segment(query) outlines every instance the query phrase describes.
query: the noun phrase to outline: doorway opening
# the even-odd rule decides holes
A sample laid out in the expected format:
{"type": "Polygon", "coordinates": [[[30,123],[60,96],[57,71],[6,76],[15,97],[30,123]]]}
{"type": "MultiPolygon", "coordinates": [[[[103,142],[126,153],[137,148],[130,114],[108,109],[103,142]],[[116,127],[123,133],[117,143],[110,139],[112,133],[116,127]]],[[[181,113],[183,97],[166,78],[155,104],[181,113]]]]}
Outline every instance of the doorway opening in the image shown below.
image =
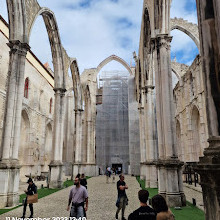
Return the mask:
{"type": "Polygon", "coordinates": [[[122,164],[112,164],[112,166],[113,170],[117,173],[115,174],[121,174],[122,172],[122,168],[123,168],[122,164]]]}

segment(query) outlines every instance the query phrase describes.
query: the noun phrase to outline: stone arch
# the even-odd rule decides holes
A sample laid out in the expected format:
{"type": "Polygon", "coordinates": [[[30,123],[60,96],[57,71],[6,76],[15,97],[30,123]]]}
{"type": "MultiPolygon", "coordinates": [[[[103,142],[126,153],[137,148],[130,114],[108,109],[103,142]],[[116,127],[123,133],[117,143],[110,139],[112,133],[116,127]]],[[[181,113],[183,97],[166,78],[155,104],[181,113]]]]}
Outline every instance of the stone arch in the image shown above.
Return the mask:
{"type": "Polygon", "coordinates": [[[127,63],[121,58],[115,55],[112,55],[110,56],[105,59],[98,65],[97,70],[97,76],[98,74],[102,68],[110,62],[114,60],[115,61],[119,62],[121,64],[126,68],[130,75],[132,75],[132,73],[131,69],[127,63]]]}
{"type": "Polygon", "coordinates": [[[179,159],[182,160],[184,159],[182,158],[183,156],[182,142],[181,138],[182,140],[181,135],[181,125],[179,120],[177,118],[176,121],[176,141],[177,147],[178,153],[177,151],[179,159]]]}
{"type": "MultiPolygon", "coordinates": [[[[148,7],[145,7],[143,17],[143,51],[140,51],[140,57],[142,57],[141,61],[142,60],[143,60],[140,64],[140,66],[144,73],[144,78],[142,83],[145,84],[145,79],[150,79],[149,82],[150,85],[153,84],[153,75],[152,77],[153,71],[150,71],[151,65],[147,65],[150,63],[151,63],[151,55],[149,55],[151,50],[151,38],[152,40],[151,31],[151,23],[150,16],[149,12],[148,7]],[[149,75],[150,73],[150,77],[149,75]]],[[[144,85],[141,86],[144,87],[144,85]]]]}
{"type": "Polygon", "coordinates": [[[89,86],[87,84],[86,87],[84,89],[84,95],[83,93],[85,105],[84,108],[84,117],[83,132],[84,141],[83,139],[82,157],[82,161],[84,162],[88,162],[88,154],[90,145],[91,133],[91,128],[90,126],[92,110],[91,101],[89,86]]]}
{"type": "Polygon", "coordinates": [[[178,79],[179,81],[181,77],[180,75],[175,68],[172,67],[172,71],[176,76],[178,79]]]}
{"type": "Polygon", "coordinates": [[[29,145],[30,147],[30,122],[29,118],[30,118],[26,109],[23,109],[21,113],[21,123],[20,130],[21,128],[20,139],[20,143],[18,155],[18,158],[22,167],[21,166],[20,174],[21,178],[25,178],[25,175],[28,175],[30,172],[30,170],[28,170],[28,166],[31,162],[30,153],[29,145]]]}
{"type": "Polygon", "coordinates": [[[16,1],[7,0],[8,17],[9,21],[9,40],[12,41],[19,41],[23,43],[27,42],[27,35],[26,20],[27,22],[26,15],[26,8],[25,1],[21,1],[15,2],[16,1]]]}
{"type": "Polygon", "coordinates": [[[188,21],[181,18],[173,18],[175,19],[170,19],[170,29],[171,31],[175,29],[179,30],[183,32],[189,36],[195,43],[199,50],[200,50],[200,46],[199,33],[198,26],[195,24],[188,22],[188,21]]]}
{"type": "Polygon", "coordinates": [[[52,136],[53,138],[52,129],[52,125],[49,121],[46,125],[45,133],[45,137],[44,154],[44,163],[43,170],[44,172],[48,172],[49,170],[49,166],[48,166],[50,163],[52,159],[52,150],[53,152],[52,143],[52,136]]]}
{"type": "Polygon", "coordinates": [[[74,91],[75,105],[75,110],[80,109],[82,109],[83,96],[82,95],[82,88],[80,79],[80,75],[78,67],[77,60],[75,58],[71,58],[70,63],[70,68],[72,76],[73,83],[73,87],[69,89],[74,91]]]}
{"type": "Polygon", "coordinates": [[[191,113],[191,117],[192,139],[192,149],[191,153],[192,157],[191,160],[194,161],[199,161],[199,157],[201,153],[200,133],[200,113],[198,107],[195,105],[193,105],[191,113]]]}
{"type": "Polygon", "coordinates": [[[55,15],[50,9],[46,8],[41,8],[35,16],[31,25],[28,30],[28,43],[29,41],[32,28],[33,27],[38,16],[42,15],[47,30],[49,41],[50,43],[52,56],[54,69],[54,88],[60,88],[65,89],[65,70],[64,63],[63,48],[61,43],[60,36],[58,28],[58,26],[55,15]]]}

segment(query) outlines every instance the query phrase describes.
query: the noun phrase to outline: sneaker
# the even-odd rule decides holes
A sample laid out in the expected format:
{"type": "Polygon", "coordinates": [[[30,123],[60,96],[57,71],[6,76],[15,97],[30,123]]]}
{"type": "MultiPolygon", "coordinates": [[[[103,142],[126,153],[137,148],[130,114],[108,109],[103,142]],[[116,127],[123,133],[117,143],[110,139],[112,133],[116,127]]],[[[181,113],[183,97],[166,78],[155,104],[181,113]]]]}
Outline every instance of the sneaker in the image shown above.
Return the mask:
{"type": "Polygon", "coordinates": [[[115,218],[118,219],[118,214],[116,212],[115,218]]]}

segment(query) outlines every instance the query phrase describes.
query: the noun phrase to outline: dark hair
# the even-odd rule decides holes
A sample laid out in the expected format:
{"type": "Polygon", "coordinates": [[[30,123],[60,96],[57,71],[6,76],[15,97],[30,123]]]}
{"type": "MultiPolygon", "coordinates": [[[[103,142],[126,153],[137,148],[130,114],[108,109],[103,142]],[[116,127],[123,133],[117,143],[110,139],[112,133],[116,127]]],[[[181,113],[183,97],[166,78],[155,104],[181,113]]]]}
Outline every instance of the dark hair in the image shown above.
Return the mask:
{"type": "Polygon", "coordinates": [[[119,178],[124,177],[124,176],[125,175],[121,174],[120,173],[119,178]]]}
{"type": "Polygon", "coordinates": [[[154,210],[158,213],[160,212],[164,212],[168,211],[168,207],[166,201],[163,196],[159,195],[155,195],[152,199],[152,206],[154,210]]]}
{"type": "Polygon", "coordinates": [[[140,201],[140,202],[144,203],[148,203],[147,202],[149,196],[149,192],[146,190],[140,190],[138,193],[138,197],[140,201]]]}
{"type": "Polygon", "coordinates": [[[79,172],[76,176],[76,178],[80,178],[80,174],[79,172]]]}

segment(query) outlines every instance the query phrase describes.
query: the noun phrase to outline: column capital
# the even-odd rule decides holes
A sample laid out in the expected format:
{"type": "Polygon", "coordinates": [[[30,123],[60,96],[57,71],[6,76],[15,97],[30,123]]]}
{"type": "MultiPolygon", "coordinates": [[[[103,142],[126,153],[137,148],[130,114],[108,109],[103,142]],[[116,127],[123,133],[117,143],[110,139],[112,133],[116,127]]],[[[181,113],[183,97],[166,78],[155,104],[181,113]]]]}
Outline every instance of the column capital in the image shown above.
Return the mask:
{"type": "Polygon", "coordinates": [[[68,91],[64,88],[54,88],[53,90],[55,91],[55,95],[58,94],[61,96],[65,96],[65,92],[68,91]]]}
{"type": "Polygon", "coordinates": [[[75,113],[80,113],[84,111],[83,109],[74,109],[75,113]]]}
{"type": "Polygon", "coordinates": [[[31,49],[30,48],[29,44],[20,42],[19,40],[12,40],[14,41],[9,41],[9,43],[7,43],[7,44],[10,49],[10,53],[15,53],[17,52],[22,55],[26,56],[27,52],[31,49]]]}
{"type": "Polygon", "coordinates": [[[151,48],[153,52],[155,49],[159,49],[165,47],[166,49],[170,49],[170,44],[172,40],[172,36],[171,36],[167,34],[158,34],[156,37],[152,38],[151,39],[151,48]]]}
{"type": "Polygon", "coordinates": [[[155,90],[155,86],[151,85],[147,85],[146,87],[145,85],[146,93],[150,93],[153,92],[154,88],[155,90]]]}

